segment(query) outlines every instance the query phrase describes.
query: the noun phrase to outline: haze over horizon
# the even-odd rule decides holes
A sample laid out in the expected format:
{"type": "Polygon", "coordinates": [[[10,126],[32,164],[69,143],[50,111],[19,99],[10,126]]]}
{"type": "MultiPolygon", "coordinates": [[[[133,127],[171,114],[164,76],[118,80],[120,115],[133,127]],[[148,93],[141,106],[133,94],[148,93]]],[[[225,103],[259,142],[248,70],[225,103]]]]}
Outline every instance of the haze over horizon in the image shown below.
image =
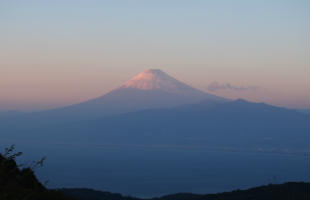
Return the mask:
{"type": "Polygon", "coordinates": [[[310,56],[310,22],[310,1],[258,1],[254,2],[234,1],[218,1],[214,2],[196,1],[111,1],[107,2],[59,1],[47,2],[33,1],[21,2],[1,1],[0,6],[0,87],[0,111],[19,110],[45,110],[75,104],[101,96],[122,85],[148,68],[160,69],[176,79],[204,92],[230,99],[240,98],[253,102],[263,102],[272,105],[290,108],[310,109],[310,56]]]}

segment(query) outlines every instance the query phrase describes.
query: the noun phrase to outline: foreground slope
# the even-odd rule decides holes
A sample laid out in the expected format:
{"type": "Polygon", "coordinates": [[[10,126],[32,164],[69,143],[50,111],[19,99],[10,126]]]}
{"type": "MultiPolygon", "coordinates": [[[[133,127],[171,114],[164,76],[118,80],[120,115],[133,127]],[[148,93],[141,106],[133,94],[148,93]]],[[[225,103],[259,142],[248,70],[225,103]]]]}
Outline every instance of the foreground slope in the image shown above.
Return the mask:
{"type": "Polygon", "coordinates": [[[42,183],[38,181],[34,173],[34,169],[38,164],[42,164],[43,158],[41,162],[36,162],[32,163],[27,166],[23,166],[17,165],[15,159],[22,154],[22,152],[11,154],[14,148],[14,145],[10,148],[6,148],[5,152],[0,154],[0,199],[3,200],[39,200],[70,200],[62,192],[53,190],[48,191],[42,183]]]}
{"type": "Polygon", "coordinates": [[[115,145],[149,147],[192,148],[219,150],[230,150],[305,154],[310,155],[310,115],[287,109],[268,105],[263,103],[253,103],[241,99],[229,102],[223,102],[208,100],[195,104],[189,104],[171,108],[153,109],[134,112],[113,116],[105,117],[90,121],[70,124],[54,127],[33,130],[25,135],[25,132],[16,133],[19,139],[23,141],[57,143],[80,144],[115,145]]]}
{"type": "Polygon", "coordinates": [[[32,128],[52,126],[58,124],[64,124],[70,122],[94,119],[101,117],[141,110],[153,108],[166,108],[191,103],[196,103],[205,99],[212,99],[222,101],[230,101],[227,99],[209,94],[196,89],[181,82],[175,79],[159,69],[147,69],[134,78],[118,88],[98,98],[74,105],[56,109],[35,113],[23,114],[23,115],[7,117],[0,117],[0,124],[3,132],[13,132],[17,130],[25,130],[32,128]]]}

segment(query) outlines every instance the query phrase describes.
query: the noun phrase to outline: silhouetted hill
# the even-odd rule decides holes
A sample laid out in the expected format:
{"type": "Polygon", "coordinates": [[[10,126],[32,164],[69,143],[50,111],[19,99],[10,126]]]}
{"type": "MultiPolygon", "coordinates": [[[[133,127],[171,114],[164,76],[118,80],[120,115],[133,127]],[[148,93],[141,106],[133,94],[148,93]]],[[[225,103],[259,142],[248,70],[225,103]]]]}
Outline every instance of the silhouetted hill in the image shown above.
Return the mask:
{"type": "MultiPolygon", "coordinates": [[[[254,200],[274,200],[278,199],[283,200],[301,200],[310,199],[310,183],[300,182],[288,182],[281,184],[271,184],[264,186],[256,187],[245,190],[234,190],[230,192],[225,192],[214,194],[207,194],[203,195],[188,193],[182,193],[172,194],[157,198],[153,198],[149,200],[254,200]]],[[[120,194],[113,194],[109,192],[104,192],[96,190],[90,189],[80,188],[82,189],[77,188],[73,189],[64,188],[58,189],[66,195],[74,200],[91,200],[89,199],[97,200],[144,200],[142,199],[129,196],[125,197],[120,194]]]]}
{"type": "MultiPolygon", "coordinates": [[[[141,200],[143,199],[129,196],[122,196],[121,194],[115,193],[105,192],[97,190],[90,189],[84,188],[75,188],[71,189],[65,188],[61,188],[63,189],[57,189],[62,192],[69,197],[74,200],[84,200],[88,199],[105,200],[141,200]]],[[[152,200],[185,200],[192,197],[197,197],[201,195],[189,193],[178,193],[176,194],[172,194],[157,198],[152,198],[152,200]]]]}
{"type": "Polygon", "coordinates": [[[289,183],[277,184],[270,184],[266,186],[255,187],[245,190],[235,190],[231,192],[226,192],[214,194],[208,194],[193,198],[189,198],[188,200],[278,200],[276,199],[283,200],[303,200],[310,199],[310,183],[298,182],[287,182],[289,183]]]}
{"type": "Polygon", "coordinates": [[[106,191],[102,191],[86,188],[72,188],[70,189],[65,188],[59,189],[58,190],[62,192],[67,196],[74,200],[77,200],[83,198],[90,199],[107,200],[105,199],[116,200],[139,200],[139,198],[137,198],[129,196],[122,196],[121,194],[117,193],[111,193],[106,191]]]}
{"type": "Polygon", "coordinates": [[[38,164],[42,164],[43,160],[39,162],[35,162],[25,166],[17,165],[15,161],[15,158],[21,155],[21,152],[10,155],[14,148],[14,146],[10,147],[12,148],[6,149],[5,153],[0,153],[0,199],[3,200],[62,200],[66,200],[68,199],[62,192],[54,190],[47,191],[44,185],[41,184],[36,177],[33,170],[38,164]]]}

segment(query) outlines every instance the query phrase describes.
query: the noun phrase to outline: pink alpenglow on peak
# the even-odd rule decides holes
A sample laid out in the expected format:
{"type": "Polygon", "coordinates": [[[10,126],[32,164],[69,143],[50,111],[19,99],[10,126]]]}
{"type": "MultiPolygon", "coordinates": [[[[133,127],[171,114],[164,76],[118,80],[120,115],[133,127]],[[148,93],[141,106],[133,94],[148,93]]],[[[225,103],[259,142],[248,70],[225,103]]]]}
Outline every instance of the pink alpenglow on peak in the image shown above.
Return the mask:
{"type": "Polygon", "coordinates": [[[161,70],[159,69],[147,69],[117,89],[118,90],[127,89],[127,88],[143,90],[159,90],[166,91],[166,92],[179,94],[186,95],[190,95],[193,91],[191,90],[195,89],[185,84],[170,76],[161,70]]]}

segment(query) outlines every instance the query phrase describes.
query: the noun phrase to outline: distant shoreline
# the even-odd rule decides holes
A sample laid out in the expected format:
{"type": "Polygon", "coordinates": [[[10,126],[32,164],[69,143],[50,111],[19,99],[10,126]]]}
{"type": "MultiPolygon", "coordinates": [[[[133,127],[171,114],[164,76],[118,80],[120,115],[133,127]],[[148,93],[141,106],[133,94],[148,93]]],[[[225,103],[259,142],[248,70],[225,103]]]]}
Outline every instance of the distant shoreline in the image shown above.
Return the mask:
{"type": "Polygon", "coordinates": [[[0,142],[0,145],[10,145],[14,144],[16,145],[20,144],[25,145],[38,145],[61,146],[85,146],[94,147],[117,148],[124,148],[147,149],[157,149],[180,150],[194,150],[203,151],[218,152],[247,153],[266,154],[281,155],[304,156],[310,156],[310,150],[280,150],[272,149],[274,150],[266,149],[256,150],[244,149],[240,149],[229,147],[213,147],[208,148],[204,147],[185,146],[171,145],[147,145],[125,144],[106,144],[74,143],[48,143],[44,142],[40,143],[36,142],[0,142]]]}

